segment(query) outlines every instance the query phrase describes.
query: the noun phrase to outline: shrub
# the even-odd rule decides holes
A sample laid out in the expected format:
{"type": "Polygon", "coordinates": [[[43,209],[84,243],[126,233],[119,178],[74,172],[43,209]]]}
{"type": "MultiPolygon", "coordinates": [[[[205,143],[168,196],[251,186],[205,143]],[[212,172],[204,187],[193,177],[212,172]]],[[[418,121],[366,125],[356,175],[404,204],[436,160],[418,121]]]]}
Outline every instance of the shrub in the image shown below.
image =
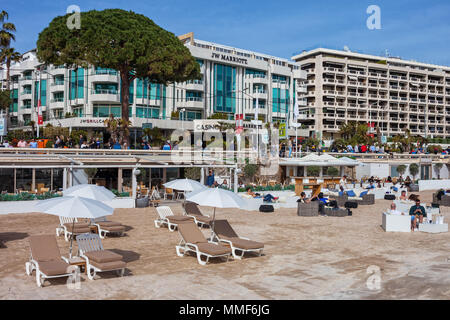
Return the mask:
{"type": "Polygon", "coordinates": [[[317,166],[310,166],[308,167],[307,168],[307,175],[313,177],[317,177],[321,174],[320,173],[321,168],[317,166]]]}
{"type": "Polygon", "coordinates": [[[333,176],[331,177],[338,176],[340,175],[339,170],[335,167],[328,167],[327,172],[326,172],[328,176],[333,176]]]}
{"type": "Polygon", "coordinates": [[[245,164],[244,170],[243,170],[246,177],[249,178],[253,178],[255,175],[258,169],[258,166],[255,164],[247,164],[246,166],[245,164]]]}
{"type": "Polygon", "coordinates": [[[415,176],[418,174],[419,170],[419,166],[416,164],[414,163],[409,166],[409,171],[415,180],[415,176]]]}
{"type": "Polygon", "coordinates": [[[406,165],[399,165],[397,168],[397,172],[401,175],[403,175],[406,171],[406,167],[407,169],[406,165]]]}
{"type": "Polygon", "coordinates": [[[185,177],[192,180],[197,180],[201,178],[201,168],[195,167],[191,168],[186,168],[185,171],[185,177]]]}

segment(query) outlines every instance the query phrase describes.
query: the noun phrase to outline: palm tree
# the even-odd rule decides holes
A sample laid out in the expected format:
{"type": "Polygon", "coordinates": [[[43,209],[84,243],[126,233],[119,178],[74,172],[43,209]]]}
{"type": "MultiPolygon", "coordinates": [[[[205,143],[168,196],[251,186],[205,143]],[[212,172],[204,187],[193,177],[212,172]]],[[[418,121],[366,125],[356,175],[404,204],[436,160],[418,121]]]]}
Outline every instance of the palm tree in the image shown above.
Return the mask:
{"type": "Polygon", "coordinates": [[[19,62],[22,56],[19,52],[15,51],[15,49],[10,47],[2,47],[0,53],[0,63],[5,63],[6,65],[7,72],[6,76],[7,86],[8,91],[10,88],[10,71],[11,63],[14,62],[19,62]]]}
{"type": "Polygon", "coordinates": [[[0,12],[0,21],[1,25],[0,34],[0,47],[9,47],[11,43],[11,41],[15,41],[15,37],[14,32],[16,32],[16,28],[14,24],[9,22],[4,21],[8,20],[9,16],[7,12],[3,10],[3,11],[0,12]]]}

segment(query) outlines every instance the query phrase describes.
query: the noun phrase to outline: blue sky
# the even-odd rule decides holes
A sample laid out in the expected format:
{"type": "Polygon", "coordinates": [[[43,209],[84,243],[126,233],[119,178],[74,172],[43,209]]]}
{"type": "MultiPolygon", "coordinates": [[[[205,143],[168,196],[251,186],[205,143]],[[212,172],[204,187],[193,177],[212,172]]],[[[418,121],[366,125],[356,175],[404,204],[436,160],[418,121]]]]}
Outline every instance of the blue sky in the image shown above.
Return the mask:
{"type": "Polygon", "coordinates": [[[65,14],[67,7],[73,4],[77,5],[84,11],[93,9],[120,8],[144,14],[166,29],[178,35],[193,31],[196,38],[282,57],[289,58],[295,53],[318,46],[340,49],[346,46],[355,51],[379,55],[384,55],[387,49],[391,55],[423,62],[450,66],[450,0],[392,0],[388,1],[372,0],[318,0],[314,1],[300,0],[255,1],[251,0],[173,0],[157,1],[151,0],[131,1],[118,0],[100,1],[74,0],[48,0],[32,1],[16,0],[4,1],[0,8],[10,13],[10,21],[17,25],[17,42],[13,45],[21,52],[34,48],[39,32],[45,28],[53,17],[65,14]],[[366,21],[369,16],[366,12],[368,5],[378,5],[381,9],[381,30],[369,30],[366,26],[366,21]]]}

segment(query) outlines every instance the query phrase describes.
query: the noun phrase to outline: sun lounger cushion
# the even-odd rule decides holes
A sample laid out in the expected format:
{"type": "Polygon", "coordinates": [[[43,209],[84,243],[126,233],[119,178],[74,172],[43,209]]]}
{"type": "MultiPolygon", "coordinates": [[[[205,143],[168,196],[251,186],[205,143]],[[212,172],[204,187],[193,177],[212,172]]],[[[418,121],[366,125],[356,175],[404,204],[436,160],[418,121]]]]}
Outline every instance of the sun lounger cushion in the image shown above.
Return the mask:
{"type": "Polygon", "coordinates": [[[120,225],[118,226],[101,226],[102,229],[107,231],[110,232],[124,232],[125,230],[125,226],[120,225]]]}
{"type": "Polygon", "coordinates": [[[121,261],[122,260],[122,256],[111,251],[107,250],[102,250],[100,251],[94,251],[86,252],[85,255],[91,260],[100,263],[106,263],[110,262],[121,261]]]}
{"type": "Polygon", "coordinates": [[[109,221],[103,221],[99,222],[95,222],[102,227],[107,227],[122,226],[122,224],[117,222],[109,221]]]}
{"type": "Polygon", "coordinates": [[[176,223],[191,221],[193,221],[193,218],[191,217],[175,215],[171,216],[167,216],[167,220],[168,218],[169,222],[177,224],[176,223]]]}
{"type": "Polygon", "coordinates": [[[119,260],[121,261],[117,261],[101,263],[95,261],[91,261],[91,264],[101,270],[113,270],[122,269],[126,267],[126,262],[119,260]]]}
{"type": "Polygon", "coordinates": [[[196,220],[206,224],[210,224],[211,223],[213,219],[209,217],[203,216],[196,216],[196,220]]]}
{"type": "Polygon", "coordinates": [[[234,247],[242,249],[248,249],[246,250],[253,249],[257,249],[264,248],[264,245],[265,244],[254,241],[238,238],[229,238],[221,237],[224,239],[231,241],[234,247]]]}
{"type": "Polygon", "coordinates": [[[199,243],[195,244],[197,245],[200,252],[212,255],[220,255],[224,254],[231,253],[231,249],[228,247],[221,245],[217,245],[209,243],[199,243]]]}
{"type": "Polygon", "coordinates": [[[29,239],[30,246],[33,259],[40,262],[57,261],[61,259],[61,256],[59,248],[57,244],[56,237],[51,235],[36,235],[34,236],[30,236],[29,239]]]}
{"type": "Polygon", "coordinates": [[[68,227],[67,226],[67,231],[71,233],[79,234],[84,233],[90,233],[90,227],[76,227],[72,229],[72,226],[68,227]]]}
{"type": "Polygon", "coordinates": [[[203,234],[194,223],[184,223],[178,227],[178,229],[182,236],[184,240],[188,243],[196,244],[201,243],[207,243],[207,241],[203,234]]]}
{"type": "Polygon", "coordinates": [[[54,261],[38,262],[40,271],[44,273],[44,274],[48,276],[52,276],[64,274],[68,273],[68,269],[69,265],[61,260],[59,261],[54,261]]]}
{"type": "Polygon", "coordinates": [[[69,228],[71,229],[72,227],[77,228],[87,228],[91,225],[89,223],[81,222],[77,222],[73,223],[65,223],[64,226],[69,229],[69,228]]]}

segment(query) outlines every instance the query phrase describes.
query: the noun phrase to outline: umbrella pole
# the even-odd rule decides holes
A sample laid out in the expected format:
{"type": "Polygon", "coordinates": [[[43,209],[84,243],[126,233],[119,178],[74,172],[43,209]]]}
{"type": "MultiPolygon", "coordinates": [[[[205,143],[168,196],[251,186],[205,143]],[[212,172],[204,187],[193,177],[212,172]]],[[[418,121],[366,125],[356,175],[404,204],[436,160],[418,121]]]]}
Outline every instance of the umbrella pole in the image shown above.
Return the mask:
{"type": "Polygon", "coordinates": [[[213,212],[213,221],[211,227],[211,241],[215,240],[214,239],[214,231],[215,217],[216,207],[214,207],[213,212]]]}
{"type": "Polygon", "coordinates": [[[70,245],[69,258],[70,260],[72,257],[72,247],[73,243],[74,229],[75,218],[73,218],[72,232],[70,245]]]}

